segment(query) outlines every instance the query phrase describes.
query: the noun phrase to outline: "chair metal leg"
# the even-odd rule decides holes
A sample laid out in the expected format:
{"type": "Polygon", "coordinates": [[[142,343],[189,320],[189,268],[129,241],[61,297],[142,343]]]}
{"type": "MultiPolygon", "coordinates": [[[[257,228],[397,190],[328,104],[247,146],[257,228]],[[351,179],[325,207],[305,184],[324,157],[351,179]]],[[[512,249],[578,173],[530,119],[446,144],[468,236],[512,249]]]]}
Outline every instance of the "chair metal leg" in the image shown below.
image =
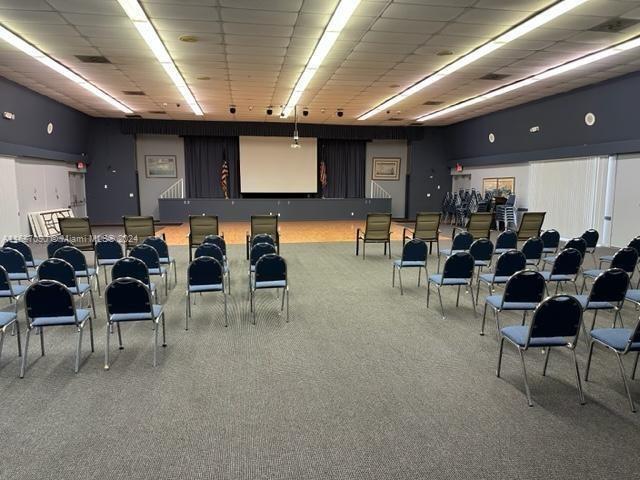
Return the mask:
{"type": "Polygon", "coordinates": [[[41,352],[41,356],[44,356],[45,354],[44,339],[44,329],[43,327],[39,327],[40,338],[41,352]]]}
{"type": "Polygon", "coordinates": [[[392,265],[392,288],[396,287],[395,286],[395,272],[396,268],[395,265],[392,265]]]}
{"type": "MultiPolygon", "coordinates": [[[[419,267],[418,270],[418,275],[417,286],[420,287],[421,279],[421,275],[422,267],[419,267]]],[[[426,271],[426,266],[425,268],[425,273],[426,271]]]]}
{"type": "Polygon", "coordinates": [[[250,302],[251,300],[251,311],[253,315],[253,324],[256,325],[256,318],[255,300],[255,293],[253,289],[251,291],[250,302]]]}
{"type": "Polygon", "coordinates": [[[104,265],[104,273],[105,289],[108,284],[107,271],[108,266],[106,265],[104,265]]]}
{"type": "Polygon", "coordinates": [[[442,314],[442,318],[444,319],[446,318],[443,305],[440,286],[437,286],[437,290],[442,314]]]}
{"type": "Polygon", "coordinates": [[[428,279],[427,282],[427,308],[429,307],[430,293],[430,283],[431,283],[428,279]]]}
{"type": "MultiPolygon", "coordinates": [[[[99,296],[101,296],[101,290],[100,285],[99,274],[97,270],[96,271],[95,278],[96,282],[96,286],[98,293],[99,296]]],[[[95,316],[95,311],[94,314],[95,316]]]]}
{"type": "Polygon", "coordinates": [[[484,329],[486,320],[486,316],[488,304],[486,302],[484,308],[483,312],[483,316],[481,326],[480,336],[484,336],[484,329]]]}
{"type": "Polygon", "coordinates": [[[632,412],[635,413],[636,411],[634,403],[632,398],[627,380],[625,373],[623,364],[621,356],[618,352],[615,352],[623,382],[630,406],[632,412]]]}
{"type": "Polygon", "coordinates": [[[1,358],[3,345],[4,341],[5,333],[5,329],[3,328],[4,329],[0,329],[0,360],[1,358]]]}
{"type": "Polygon", "coordinates": [[[76,353],[75,362],[75,367],[74,369],[75,373],[78,373],[80,360],[81,348],[83,332],[83,327],[81,326],[79,327],[78,328],[78,337],[76,353]]]}
{"type": "Polygon", "coordinates": [[[185,310],[185,331],[188,331],[188,321],[190,316],[191,302],[190,295],[188,291],[187,291],[186,295],[185,310]]]}
{"type": "Polygon", "coordinates": [[[93,293],[91,288],[89,288],[89,295],[90,297],[93,314],[93,316],[97,318],[93,293]]]}
{"type": "Polygon", "coordinates": [[[527,400],[530,407],[533,407],[533,404],[531,398],[526,369],[524,357],[524,353],[522,349],[518,348],[518,351],[520,355],[521,364],[522,366],[525,389],[527,397],[527,400]]]}
{"type": "Polygon", "coordinates": [[[162,330],[163,342],[162,346],[165,347],[167,346],[166,341],[166,337],[165,318],[165,313],[163,312],[161,316],[162,318],[162,330]]]}
{"type": "Polygon", "coordinates": [[[590,367],[593,354],[594,350],[595,343],[592,339],[589,347],[589,351],[585,373],[585,382],[588,382],[589,380],[590,367]]]}
{"type": "Polygon", "coordinates": [[[224,309],[225,323],[225,327],[229,326],[228,325],[227,300],[227,294],[226,294],[223,289],[224,305],[224,309]]]}
{"type": "Polygon", "coordinates": [[[461,285],[458,285],[457,288],[456,306],[457,308],[459,305],[459,299],[460,295],[461,285]]]}
{"type": "Polygon", "coordinates": [[[286,321],[289,322],[289,289],[287,285],[286,290],[286,298],[287,296],[286,303],[287,301],[286,308],[287,308],[286,313],[286,321]]]}
{"type": "Polygon", "coordinates": [[[157,354],[158,334],[159,326],[157,322],[158,321],[154,321],[154,336],[153,357],[153,366],[156,367],[157,365],[157,354]]]}
{"type": "Polygon", "coordinates": [[[20,325],[18,320],[16,320],[14,324],[16,331],[17,340],[18,356],[21,357],[22,355],[21,336],[20,329],[20,325]]]}
{"type": "Polygon", "coordinates": [[[477,315],[476,306],[476,299],[474,298],[473,289],[472,280],[471,278],[471,282],[468,287],[469,287],[468,290],[470,294],[471,298],[472,307],[474,312],[474,319],[477,315]]]}
{"type": "Polygon", "coordinates": [[[542,376],[546,376],[547,367],[550,355],[550,353],[552,349],[548,347],[546,348],[546,352],[545,359],[543,369],[542,376]]]}
{"type": "MultiPolygon", "coordinates": [[[[284,310],[285,295],[286,291],[286,287],[284,288],[283,289],[283,293],[281,301],[281,312],[285,311],[284,310]]],[[[278,292],[279,292],[278,288],[277,291],[278,292]]]]}
{"type": "Polygon", "coordinates": [[[109,370],[109,355],[110,341],[110,337],[112,330],[111,326],[113,326],[108,322],[107,321],[106,330],[106,342],[105,353],[104,370],[109,370]]]}
{"type": "Polygon", "coordinates": [[[171,261],[173,262],[172,263],[174,271],[174,286],[178,285],[177,284],[177,271],[175,259],[171,261]]]}
{"type": "Polygon", "coordinates": [[[575,348],[573,348],[572,351],[575,369],[576,381],[579,396],[580,404],[583,405],[586,403],[585,400],[582,387],[577,359],[575,348]]]}
{"type": "MultiPolygon", "coordinates": [[[[390,260],[392,255],[391,248],[391,243],[389,240],[388,245],[388,257],[390,260]]],[[[385,245],[387,245],[386,242],[385,245]]]]}
{"type": "Polygon", "coordinates": [[[20,375],[19,373],[20,378],[24,378],[26,367],[29,342],[30,336],[32,329],[28,327],[26,334],[24,349],[22,360],[20,368],[20,375]]]}
{"type": "Polygon", "coordinates": [[[117,322],[116,327],[117,327],[117,331],[119,347],[120,350],[124,349],[122,340],[122,336],[121,331],[120,322],[117,322]]]}
{"type": "Polygon", "coordinates": [[[401,295],[403,295],[403,286],[401,272],[401,268],[398,269],[399,286],[400,284],[401,295]]]}
{"type": "Polygon", "coordinates": [[[504,343],[504,337],[501,337],[500,341],[499,350],[498,362],[496,371],[496,375],[499,379],[501,372],[501,367],[503,351],[504,343]]]}
{"type": "Polygon", "coordinates": [[[526,309],[524,312],[523,310],[523,316],[521,325],[524,326],[526,322],[527,313],[526,309]]]}
{"type": "Polygon", "coordinates": [[[89,320],[90,333],[90,337],[91,351],[94,352],[95,352],[94,341],[93,328],[92,317],[89,317],[88,322],[89,320]]]}

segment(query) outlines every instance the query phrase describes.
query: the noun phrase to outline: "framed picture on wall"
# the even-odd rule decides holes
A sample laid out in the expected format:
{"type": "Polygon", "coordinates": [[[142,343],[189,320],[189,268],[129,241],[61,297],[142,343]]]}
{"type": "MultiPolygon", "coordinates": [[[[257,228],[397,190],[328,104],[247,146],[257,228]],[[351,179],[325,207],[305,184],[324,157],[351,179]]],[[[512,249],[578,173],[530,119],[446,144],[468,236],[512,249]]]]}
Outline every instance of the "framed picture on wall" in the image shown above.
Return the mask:
{"type": "Polygon", "coordinates": [[[511,194],[515,193],[515,177],[500,177],[496,178],[483,178],[483,194],[487,192],[491,192],[494,196],[505,197],[511,194]]]}
{"type": "Polygon", "coordinates": [[[175,155],[145,155],[145,162],[146,178],[177,178],[177,164],[175,155]]]}
{"type": "Polygon", "coordinates": [[[372,174],[372,180],[400,180],[400,165],[401,159],[399,158],[373,157],[372,174]]]}

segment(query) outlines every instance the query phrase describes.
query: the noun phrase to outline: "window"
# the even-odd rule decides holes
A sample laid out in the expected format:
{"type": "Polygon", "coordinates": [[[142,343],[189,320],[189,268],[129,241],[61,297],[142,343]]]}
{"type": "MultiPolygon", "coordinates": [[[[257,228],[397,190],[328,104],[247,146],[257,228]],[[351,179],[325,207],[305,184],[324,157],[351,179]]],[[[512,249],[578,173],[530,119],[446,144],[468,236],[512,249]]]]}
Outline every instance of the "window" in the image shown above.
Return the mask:
{"type": "Polygon", "coordinates": [[[494,196],[505,197],[515,192],[515,177],[495,177],[491,178],[483,178],[483,193],[491,192],[494,196]]]}

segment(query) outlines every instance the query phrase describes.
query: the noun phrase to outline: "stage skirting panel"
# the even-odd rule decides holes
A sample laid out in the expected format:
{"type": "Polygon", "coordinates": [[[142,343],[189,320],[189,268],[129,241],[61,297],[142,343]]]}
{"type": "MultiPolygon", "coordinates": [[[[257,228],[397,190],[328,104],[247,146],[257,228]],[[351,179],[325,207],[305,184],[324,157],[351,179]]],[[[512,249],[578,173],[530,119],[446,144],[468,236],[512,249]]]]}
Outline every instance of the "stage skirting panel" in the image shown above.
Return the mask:
{"type": "Polygon", "coordinates": [[[342,199],[218,199],[194,198],[196,199],[159,199],[159,220],[163,223],[179,223],[188,222],[188,215],[199,215],[204,214],[217,215],[221,221],[248,221],[251,215],[272,214],[280,214],[280,220],[335,220],[364,219],[367,213],[374,212],[391,213],[391,199],[372,199],[364,198],[342,199]]]}

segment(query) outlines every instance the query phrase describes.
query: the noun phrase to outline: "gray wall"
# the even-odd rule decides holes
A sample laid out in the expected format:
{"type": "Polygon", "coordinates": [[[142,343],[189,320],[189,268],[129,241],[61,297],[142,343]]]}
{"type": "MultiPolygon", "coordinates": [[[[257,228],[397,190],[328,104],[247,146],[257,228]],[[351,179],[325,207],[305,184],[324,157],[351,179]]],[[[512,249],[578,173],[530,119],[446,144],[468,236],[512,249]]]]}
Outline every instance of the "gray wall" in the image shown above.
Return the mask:
{"type": "Polygon", "coordinates": [[[376,180],[376,182],[392,196],[392,215],[396,218],[404,218],[405,214],[406,179],[407,161],[407,140],[374,140],[367,143],[366,150],[367,159],[366,168],[365,190],[366,195],[370,195],[372,175],[373,158],[378,157],[389,157],[400,158],[400,179],[396,181],[386,180],[376,180]]]}
{"type": "Polygon", "coordinates": [[[163,192],[181,178],[184,178],[185,167],[184,154],[184,142],[182,137],[170,135],[138,135],[136,139],[136,150],[138,177],[140,208],[141,215],[151,215],[158,219],[159,214],[158,205],[158,198],[163,192]],[[145,155],[175,155],[177,166],[177,178],[146,178],[145,155]]]}

